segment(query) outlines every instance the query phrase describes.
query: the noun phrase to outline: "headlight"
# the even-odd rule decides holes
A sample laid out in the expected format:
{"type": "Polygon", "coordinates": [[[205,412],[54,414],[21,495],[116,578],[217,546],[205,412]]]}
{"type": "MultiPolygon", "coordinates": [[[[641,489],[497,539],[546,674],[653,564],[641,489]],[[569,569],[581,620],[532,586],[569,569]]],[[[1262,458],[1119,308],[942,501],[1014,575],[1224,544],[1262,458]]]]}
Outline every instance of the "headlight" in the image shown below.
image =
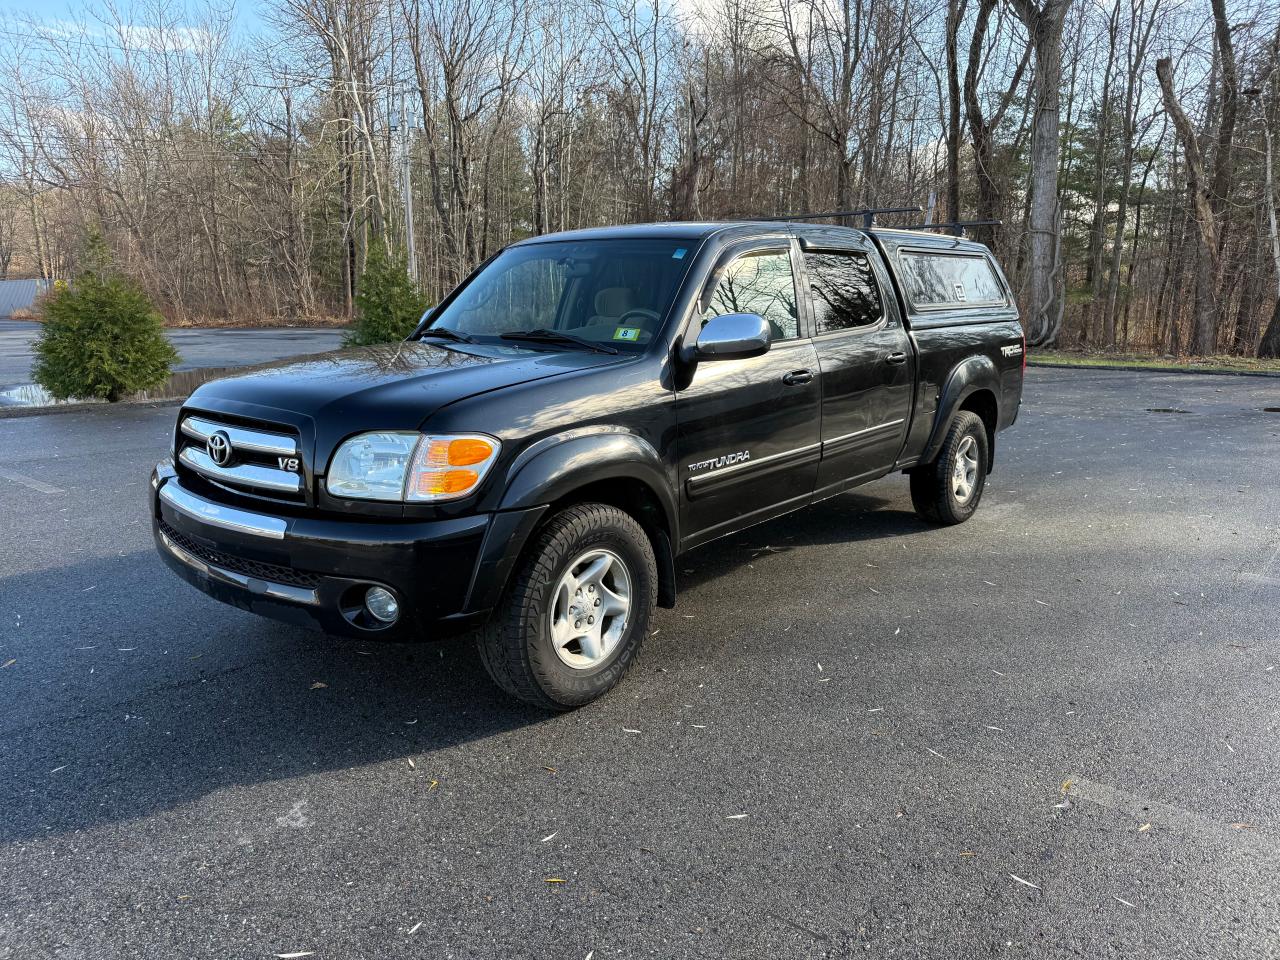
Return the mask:
{"type": "Polygon", "coordinates": [[[332,458],[326,481],[329,494],[344,498],[394,501],[433,502],[460,498],[474,491],[496,459],[500,444],[492,438],[477,435],[451,436],[427,436],[414,432],[376,432],[358,435],[344,442],[332,458]]]}

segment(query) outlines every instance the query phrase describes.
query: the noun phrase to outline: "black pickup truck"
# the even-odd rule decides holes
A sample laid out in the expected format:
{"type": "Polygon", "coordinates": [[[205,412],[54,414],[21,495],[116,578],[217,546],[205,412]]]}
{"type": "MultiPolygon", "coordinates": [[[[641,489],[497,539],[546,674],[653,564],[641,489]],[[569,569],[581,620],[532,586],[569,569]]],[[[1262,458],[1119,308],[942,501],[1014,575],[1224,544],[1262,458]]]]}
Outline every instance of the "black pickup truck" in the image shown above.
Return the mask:
{"type": "Polygon", "coordinates": [[[489,674],[508,693],[550,709],[571,708],[600,696],[620,680],[642,644],[655,605],[674,606],[678,554],[897,470],[908,474],[914,506],[928,522],[958,524],[975,512],[994,459],[996,434],[1018,417],[1024,373],[1024,341],[1010,287],[985,246],[936,232],[832,227],[798,223],[738,222],[643,225],[569,232],[516,242],[492,257],[427,315],[405,343],[343,351],[204,384],[177,416],[171,454],[152,474],[152,509],[157,550],[176,573],[213,597],[260,614],[362,639],[413,639],[474,630],[489,674]]]}

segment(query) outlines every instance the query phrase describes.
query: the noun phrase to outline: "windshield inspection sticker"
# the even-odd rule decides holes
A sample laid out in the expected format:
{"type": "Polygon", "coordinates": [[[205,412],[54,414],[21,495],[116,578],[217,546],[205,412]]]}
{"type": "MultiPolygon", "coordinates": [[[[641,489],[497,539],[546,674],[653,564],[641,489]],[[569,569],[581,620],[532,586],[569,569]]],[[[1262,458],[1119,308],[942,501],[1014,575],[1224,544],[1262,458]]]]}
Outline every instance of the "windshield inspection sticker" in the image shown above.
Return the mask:
{"type": "Polygon", "coordinates": [[[621,341],[638,342],[641,331],[641,328],[620,326],[615,328],[612,339],[616,341],[621,341]]]}

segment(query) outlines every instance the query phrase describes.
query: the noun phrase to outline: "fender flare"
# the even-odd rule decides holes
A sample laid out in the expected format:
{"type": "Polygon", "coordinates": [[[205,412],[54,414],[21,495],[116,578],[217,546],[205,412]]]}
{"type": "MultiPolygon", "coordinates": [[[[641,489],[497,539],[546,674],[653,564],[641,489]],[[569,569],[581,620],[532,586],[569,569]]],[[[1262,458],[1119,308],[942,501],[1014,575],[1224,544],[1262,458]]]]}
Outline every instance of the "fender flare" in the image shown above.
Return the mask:
{"type": "Polygon", "coordinates": [[[678,511],[672,492],[672,485],[661,459],[654,447],[643,438],[629,431],[610,428],[588,428],[544,438],[520,453],[509,469],[505,490],[499,510],[521,509],[553,502],[584,486],[600,481],[618,478],[640,480],[653,492],[662,508],[667,528],[674,539],[677,533],[678,511]]]}
{"type": "MultiPolygon", "coordinates": [[[[995,399],[998,408],[1000,394],[1000,377],[993,361],[988,356],[971,356],[960,363],[950,373],[942,389],[931,432],[919,461],[923,464],[931,463],[936,457],[944,441],[954,417],[966,399],[978,390],[989,390],[995,399]]],[[[993,448],[989,455],[995,457],[993,448]]]]}
{"type": "Polygon", "coordinates": [[[662,510],[666,531],[651,531],[659,568],[659,603],[664,606],[674,605],[674,555],[672,547],[678,533],[678,511],[667,474],[656,450],[643,438],[620,428],[588,427],[541,439],[520,453],[508,469],[502,497],[485,543],[469,597],[468,608],[479,609],[495,604],[532,532],[546,514],[547,506],[590,484],[620,478],[639,481],[653,493],[662,510]]]}

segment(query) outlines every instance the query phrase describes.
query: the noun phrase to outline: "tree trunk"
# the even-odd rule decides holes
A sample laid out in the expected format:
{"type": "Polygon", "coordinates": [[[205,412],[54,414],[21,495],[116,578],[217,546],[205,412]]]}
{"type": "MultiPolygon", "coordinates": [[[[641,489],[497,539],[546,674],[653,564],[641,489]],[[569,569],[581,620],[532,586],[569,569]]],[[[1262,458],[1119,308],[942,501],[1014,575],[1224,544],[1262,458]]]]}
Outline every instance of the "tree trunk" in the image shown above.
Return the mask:
{"type": "Polygon", "coordinates": [[[1032,37],[1036,56],[1030,178],[1028,275],[1030,306],[1027,318],[1028,342],[1037,346],[1053,346],[1060,334],[1062,297],[1061,278],[1057,269],[1058,187],[1060,144],[1060,90],[1062,77],[1061,44],[1064,22],[1071,0],[1046,0],[1042,7],[1036,7],[1032,0],[1013,0],[1014,7],[1032,37]]]}

